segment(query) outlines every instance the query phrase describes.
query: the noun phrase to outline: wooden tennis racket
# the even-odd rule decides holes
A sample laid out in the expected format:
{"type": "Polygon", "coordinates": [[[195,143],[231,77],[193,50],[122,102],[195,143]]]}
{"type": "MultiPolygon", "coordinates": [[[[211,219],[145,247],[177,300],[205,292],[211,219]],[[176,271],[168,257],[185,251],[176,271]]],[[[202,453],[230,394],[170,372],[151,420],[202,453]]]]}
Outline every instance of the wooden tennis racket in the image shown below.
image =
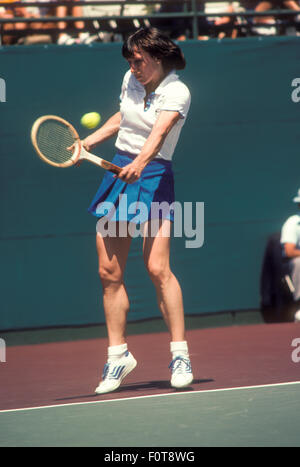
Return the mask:
{"type": "Polygon", "coordinates": [[[85,159],[97,165],[118,175],[121,170],[121,168],[103,159],[88,152],[84,148],[77,132],[71,124],[62,118],[51,115],[46,115],[37,119],[34,123],[31,130],[31,137],[32,143],[39,157],[45,162],[53,166],[63,168],[72,166],[85,159]]]}

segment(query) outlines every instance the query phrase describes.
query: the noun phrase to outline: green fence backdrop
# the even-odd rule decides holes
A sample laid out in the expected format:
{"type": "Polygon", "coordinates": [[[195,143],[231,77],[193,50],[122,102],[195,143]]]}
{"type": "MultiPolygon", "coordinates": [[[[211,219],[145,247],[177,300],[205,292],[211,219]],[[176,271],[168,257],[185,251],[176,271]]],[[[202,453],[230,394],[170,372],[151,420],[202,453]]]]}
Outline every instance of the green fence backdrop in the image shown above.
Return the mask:
{"type": "MultiPolygon", "coordinates": [[[[183,287],[186,314],[194,314],[259,308],[259,280],[263,254],[268,236],[279,229],[286,217],[293,212],[292,197],[300,185],[299,128],[300,103],[292,101],[292,81],[299,76],[300,38],[283,38],[194,41],[181,43],[189,65],[181,75],[192,92],[192,106],[175,155],[176,199],[183,202],[204,202],[205,209],[204,230],[205,238],[202,248],[186,248],[186,237],[172,240],[172,265],[183,287]]],[[[104,120],[118,109],[120,87],[127,65],[121,56],[121,44],[114,43],[68,47],[50,46],[12,47],[0,48],[0,77],[6,82],[6,102],[0,102],[1,207],[0,212],[1,234],[1,299],[0,330],[66,325],[101,323],[104,319],[95,245],[95,219],[86,211],[103,175],[102,170],[85,162],[80,168],[56,169],[45,165],[36,156],[30,143],[30,128],[36,117],[45,114],[58,114],[80,128],[80,116],[86,112],[99,111],[104,120]]],[[[141,238],[133,242],[126,273],[126,281],[131,301],[130,321],[159,316],[154,290],[145,270],[141,254],[141,238]]],[[[114,141],[97,148],[97,153],[111,160],[114,152],[114,141]]],[[[87,133],[81,128],[81,136],[87,133]]]]}

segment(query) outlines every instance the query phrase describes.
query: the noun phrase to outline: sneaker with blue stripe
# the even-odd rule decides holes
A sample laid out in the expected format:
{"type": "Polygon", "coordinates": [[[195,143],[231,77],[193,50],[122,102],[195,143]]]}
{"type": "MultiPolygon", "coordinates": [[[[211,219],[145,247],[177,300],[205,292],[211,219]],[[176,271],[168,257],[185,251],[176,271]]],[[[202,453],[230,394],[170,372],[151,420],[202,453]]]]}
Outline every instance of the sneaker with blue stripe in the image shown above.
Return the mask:
{"type": "Polygon", "coordinates": [[[106,363],[103,370],[102,379],[95,391],[97,395],[98,394],[102,394],[114,391],[119,388],[122,381],[136,366],[137,362],[133,356],[129,351],[125,351],[127,352],[120,358],[112,362],[106,363]]]}
{"type": "Polygon", "coordinates": [[[176,356],[172,361],[169,366],[172,372],[171,381],[171,386],[175,388],[183,388],[188,386],[192,383],[193,377],[190,359],[185,356],[176,356]]]}

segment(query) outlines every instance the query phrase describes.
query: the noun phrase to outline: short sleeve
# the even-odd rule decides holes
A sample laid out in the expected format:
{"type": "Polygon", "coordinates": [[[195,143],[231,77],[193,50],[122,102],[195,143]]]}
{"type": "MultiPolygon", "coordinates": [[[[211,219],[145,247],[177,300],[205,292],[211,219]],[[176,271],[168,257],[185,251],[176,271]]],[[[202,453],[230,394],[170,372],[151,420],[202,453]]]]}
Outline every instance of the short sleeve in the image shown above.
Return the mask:
{"type": "Polygon", "coordinates": [[[181,117],[182,118],[186,118],[190,107],[191,100],[191,96],[189,90],[185,84],[181,82],[174,82],[176,83],[171,83],[167,86],[166,86],[164,94],[159,106],[159,110],[178,111],[181,117]]]}
{"type": "Polygon", "coordinates": [[[297,228],[299,224],[299,220],[298,216],[291,216],[284,224],[281,231],[281,244],[288,243],[292,243],[296,245],[298,244],[298,235],[297,228]]]}
{"type": "Polygon", "coordinates": [[[131,75],[131,73],[129,69],[124,76],[121,88],[120,97],[119,95],[120,105],[125,95],[127,87],[128,87],[128,82],[131,75]]]}

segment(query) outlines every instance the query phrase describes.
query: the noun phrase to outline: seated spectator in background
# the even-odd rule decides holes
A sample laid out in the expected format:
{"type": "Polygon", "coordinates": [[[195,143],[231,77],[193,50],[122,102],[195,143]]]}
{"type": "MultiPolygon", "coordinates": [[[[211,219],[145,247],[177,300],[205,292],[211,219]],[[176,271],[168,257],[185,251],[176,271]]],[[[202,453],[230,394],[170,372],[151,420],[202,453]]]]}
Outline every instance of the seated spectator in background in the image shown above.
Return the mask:
{"type": "MultiPolygon", "coordinates": [[[[63,45],[70,45],[76,43],[85,43],[89,37],[89,33],[84,31],[85,23],[82,21],[74,21],[75,27],[82,30],[77,37],[70,34],[66,31],[68,26],[72,25],[72,23],[67,23],[63,21],[58,23],[58,28],[62,31],[58,39],[58,44],[63,45]]],[[[74,16],[74,18],[83,16],[83,10],[80,5],[72,6],[63,6],[59,5],[56,9],[57,16],[62,18],[66,16],[74,16]]]]}
{"type": "MultiPolygon", "coordinates": [[[[42,5],[38,7],[28,7],[27,10],[30,11],[33,16],[44,18],[54,16],[62,18],[66,16],[74,16],[74,18],[84,16],[82,8],[80,5],[76,6],[67,6],[57,5],[58,0],[35,0],[42,5]],[[47,2],[52,4],[50,7],[42,4],[47,2]]],[[[77,37],[76,33],[74,38],[68,31],[69,26],[72,26],[72,22],[60,21],[62,22],[49,22],[33,23],[35,29],[38,29],[45,33],[52,28],[57,28],[62,31],[58,35],[58,40],[56,32],[51,35],[52,42],[56,42],[56,38],[59,45],[70,45],[76,43],[84,43],[90,37],[88,32],[81,31],[77,37]]],[[[84,21],[74,21],[77,29],[84,29],[85,25],[84,21]]],[[[25,2],[32,0],[23,0],[25,2]]],[[[32,39],[34,42],[34,37],[32,39]]]]}
{"type": "MultiPolygon", "coordinates": [[[[8,23],[6,24],[2,24],[1,27],[1,45],[10,45],[13,41],[13,36],[7,35],[4,34],[5,31],[12,30],[14,26],[13,24],[8,23]]],[[[13,12],[8,9],[9,8],[0,7],[0,18],[6,19],[10,19],[14,17],[14,16],[13,12]]]]}
{"type": "Polygon", "coordinates": [[[297,195],[292,201],[298,205],[298,213],[289,217],[284,224],[282,228],[280,241],[283,247],[283,255],[289,259],[290,273],[293,285],[295,290],[293,294],[294,301],[299,303],[299,310],[296,311],[295,316],[295,321],[300,322],[300,188],[297,195]]]}
{"type": "MultiPolygon", "coordinates": [[[[18,0],[2,0],[8,4],[8,6],[0,8],[0,17],[10,19],[18,17],[26,18],[33,17],[33,16],[25,7],[21,6],[21,1],[20,6],[14,7],[9,6],[9,2],[10,3],[14,2],[18,0]]],[[[9,23],[2,25],[2,45],[11,45],[17,43],[19,38],[19,34],[13,35],[5,35],[4,32],[7,31],[16,31],[16,32],[25,30],[29,25],[25,23],[9,23]]]]}
{"type": "MultiPolygon", "coordinates": [[[[66,22],[61,23],[51,22],[46,22],[8,23],[3,26],[3,30],[15,31],[19,33],[15,35],[4,35],[2,32],[2,40],[4,45],[19,44],[26,44],[43,43],[56,42],[56,38],[57,34],[49,31],[51,29],[59,27],[63,31],[59,36],[59,40],[63,43],[67,44],[71,43],[75,43],[75,39],[71,38],[63,32],[66,27],[66,22]],[[26,34],[26,29],[35,29],[36,33],[34,34],[30,33],[26,34]]],[[[30,18],[44,18],[54,16],[59,16],[64,17],[67,13],[67,7],[59,7],[57,4],[57,0],[37,0],[41,5],[40,7],[32,6],[25,7],[25,5],[29,0],[20,0],[20,7],[8,7],[3,11],[0,10],[0,16],[8,19],[17,17],[30,18]],[[43,2],[52,2],[52,6],[43,6],[43,2]]],[[[87,34],[83,33],[78,41],[78,42],[86,38],[87,34]]],[[[82,12],[77,10],[73,12],[78,16],[82,12]]],[[[80,22],[78,27],[84,27],[84,23],[80,22]]],[[[10,3],[16,0],[5,0],[10,3]]]]}
{"type": "MultiPolygon", "coordinates": [[[[206,17],[202,16],[203,17],[198,17],[198,39],[201,40],[205,40],[209,39],[210,34],[211,26],[209,22],[206,17]]],[[[197,0],[197,11],[203,13],[205,13],[205,2],[202,0],[197,0]]]]}
{"type": "MultiPolygon", "coordinates": [[[[186,39],[186,34],[188,27],[188,18],[162,18],[155,20],[151,19],[151,25],[158,28],[168,34],[171,39],[181,41],[186,39]]],[[[165,0],[165,3],[161,5],[157,11],[157,13],[180,13],[184,12],[184,5],[178,3],[172,4],[172,0],[165,0]]]]}
{"type": "MultiPolygon", "coordinates": [[[[151,25],[167,33],[171,39],[181,41],[185,40],[188,38],[192,38],[193,25],[192,24],[192,19],[188,18],[162,18],[164,19],[151,20],[151,25]]],[[[177,3],[172,4],[172,0],[165,0],[164,4],[156,11],[159,13],[184,13],[185,11],[190,12],[192,11],[191,6],[177,3]]],[[[198,17],[198,39],[208,39],[209,31],[209,25],[205,17],[198,17]]],[[[204,12],[205,5],[203,0],[197,0],[197,12],[204,12]]]]}
{"type": "MultiPolygon", "coordinates": [[[[278,10],[282,9],[289,10],[293,10],[300,13],[300,6],[296,1],[292,0],[264,0],[257,3],[254,10],[258,12],[264,12],[270,10],[278,10]]],[[[274,35],[277,33],[276,20],[273,16],[263,16],[259,17],[255,17],[253,20],[254,24],[257,25],[255,31],[260,34],[267,35],[274,35]]],[[[291,17],[283,17],[280,19],[291,19],[291,17]]]]}
{"type": "MultiPolygon", "coordinates": [[[[18,44],[22,44],[26,45],[35,44],[56,42],[56,37],[55,33],[50,33],[49,30],[57,27],[57,23],[48,21],[50,22],[38,22],[28,23],[26,27],[36,30],[36,33],[24,36],[23,38],[19,39],[18,44]]],[[[37,6],[33,6],[23,7],[27,14],[27,17],[38,18],[42,18],[47,17],[56,16],[56,10],[55,5],[53,7],[49,7],[43,6],[39,7],[37,6]]],[[[57,0],[35,0],[40,3],[47,2],[55,1],[57,0]]],[[[21,0],[24,4],[32,0],[21,0]]]]}
{"type": "MultiPolygon", "coordinates": [[[[239,21],[237,17],[229,16],[225,16],[223,17],[218,17],[214,19],[214,24],[216,32],[216,36],[220,39],[227,37],[236,38],[238,34],[238,30],[235,26],[239,21]]],[[[236,10],[234,3],[237,2],[230,2],[226,7],[224,11],[230,13],[234,13],[236,10]]]]}

